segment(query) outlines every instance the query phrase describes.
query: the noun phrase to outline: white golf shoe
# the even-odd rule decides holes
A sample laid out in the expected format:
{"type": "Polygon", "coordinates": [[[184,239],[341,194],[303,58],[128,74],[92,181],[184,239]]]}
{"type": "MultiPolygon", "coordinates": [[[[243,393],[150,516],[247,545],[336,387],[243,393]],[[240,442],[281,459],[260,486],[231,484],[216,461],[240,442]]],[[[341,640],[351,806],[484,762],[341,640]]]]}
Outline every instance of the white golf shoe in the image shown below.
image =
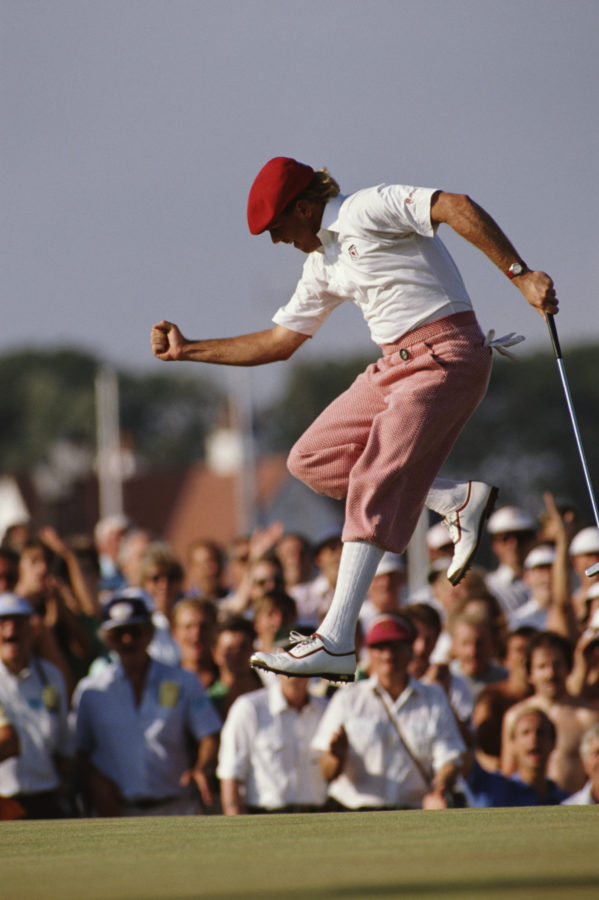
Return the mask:
{"type": "Polygon", "coordinates": [[[335,682],[354,682],[357,663],[355,650],[341,653],[328,650],[320,636],[316,633],[308,637],[292,631],[291,639],[294,643],[290,648],[280,650],[274,653],[255,652],[250,659],[250,665],[255,668],[296,677],[320,677],[335,682]]]}
{"type": "Polygon", "coordinates": [[[453,558],[447,572],[447,576],[452,585],[457,585],[469,569],[480,543],[485,523],[493,511],[498,492],[497,488],[481,482],[469,482],[467,498],[463,505],[445,516],[443,521],[446,526],[454,546],[453,558]]]}

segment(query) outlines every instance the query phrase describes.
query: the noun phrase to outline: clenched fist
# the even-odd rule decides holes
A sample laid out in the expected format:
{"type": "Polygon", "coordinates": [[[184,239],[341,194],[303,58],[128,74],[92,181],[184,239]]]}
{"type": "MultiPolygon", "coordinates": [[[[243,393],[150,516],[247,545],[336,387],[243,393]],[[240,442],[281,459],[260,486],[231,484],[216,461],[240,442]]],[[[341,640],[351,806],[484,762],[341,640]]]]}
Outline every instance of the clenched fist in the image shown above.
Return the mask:
{"type": "Polygon", "coordinates": [[[176,324],[163,320],[161,322],[153,326],[151,334],[151,344],[153,354],[158,358],[165,361],[172,361],[184,359],[184,349],[187,342],[176,324]]]}

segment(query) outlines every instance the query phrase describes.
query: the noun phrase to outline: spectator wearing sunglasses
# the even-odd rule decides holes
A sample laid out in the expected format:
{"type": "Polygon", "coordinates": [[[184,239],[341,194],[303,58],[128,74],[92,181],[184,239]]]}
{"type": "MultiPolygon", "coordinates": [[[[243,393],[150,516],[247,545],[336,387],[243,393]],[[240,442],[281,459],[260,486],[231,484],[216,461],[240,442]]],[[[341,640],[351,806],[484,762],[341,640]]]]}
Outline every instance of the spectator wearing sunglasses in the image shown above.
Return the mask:
{"type": "Polygon", "coordinates": [[[179,667],[166,665],[150,657],[148,652],[154,632],[151,615],[142,592],[135,596],[130,589],[126,594],[117,594],[103,609],[101,635],[117,660],[96,674],[80,681],[73,699],[75,735],[84,804],[87,812],[101,816],[192,815],[212,805],[210,782],[215,765],[220,719],[197,677],[179,667]]]}
{"type": "Polygon", "coordinates": [[[159,542],[152,542],[147,548],[142,558],[140,574],[141,586],[149,601],[154,629],[154,636],[149,649],[150,656],[168,664],[174,665],[180,663],[180,650],[171,632],[174,606],[183,596],[184,571],[179,559],[166,544],[159,542]]]}

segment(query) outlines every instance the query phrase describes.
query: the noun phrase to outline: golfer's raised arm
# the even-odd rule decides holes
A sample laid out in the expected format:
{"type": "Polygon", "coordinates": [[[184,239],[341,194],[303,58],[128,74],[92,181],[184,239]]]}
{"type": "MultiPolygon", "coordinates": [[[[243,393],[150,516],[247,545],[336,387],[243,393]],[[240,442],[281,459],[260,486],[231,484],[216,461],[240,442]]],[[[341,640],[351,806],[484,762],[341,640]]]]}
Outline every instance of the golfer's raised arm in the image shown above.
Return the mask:
{"type": "Polygon", "coordinates": [[[152,351],[156,357],[165,361],[192,361],[216,364],[239,366],[254,366],[288,359],[304,342],[308,336],[277,325],[263,331],[227,338],[200,340],[190,340],[184,337],[176,324],[164,320],[152,327],[151,338],[152,351]]]}
{"type": "Polygon", "coordinates": [[[434,225],[445,223],[488,256],[514,283],[522,292],[530,305],[534,307],[541,315],[558,313],[558,303],[552,279],[544,272],[530,270],[522,260],[518,252],[498,225],[486,211],[466,195],[439,191],[433,197],[431,203],[431,220],[434,225]]]}

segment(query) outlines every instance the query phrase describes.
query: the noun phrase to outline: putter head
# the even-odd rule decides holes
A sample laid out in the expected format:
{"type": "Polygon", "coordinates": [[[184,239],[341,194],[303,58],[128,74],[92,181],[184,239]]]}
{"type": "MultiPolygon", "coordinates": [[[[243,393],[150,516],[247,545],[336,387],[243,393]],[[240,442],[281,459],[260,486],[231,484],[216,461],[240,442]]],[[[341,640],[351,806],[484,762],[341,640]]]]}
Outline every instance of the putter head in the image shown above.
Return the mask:
{"type": "Polygon", "coordinates": [[[598,562],[593,565],[587,569],[586,568],[585,573],[587,577],[591,577],[599,574],[599,562],[598,562]]]}

